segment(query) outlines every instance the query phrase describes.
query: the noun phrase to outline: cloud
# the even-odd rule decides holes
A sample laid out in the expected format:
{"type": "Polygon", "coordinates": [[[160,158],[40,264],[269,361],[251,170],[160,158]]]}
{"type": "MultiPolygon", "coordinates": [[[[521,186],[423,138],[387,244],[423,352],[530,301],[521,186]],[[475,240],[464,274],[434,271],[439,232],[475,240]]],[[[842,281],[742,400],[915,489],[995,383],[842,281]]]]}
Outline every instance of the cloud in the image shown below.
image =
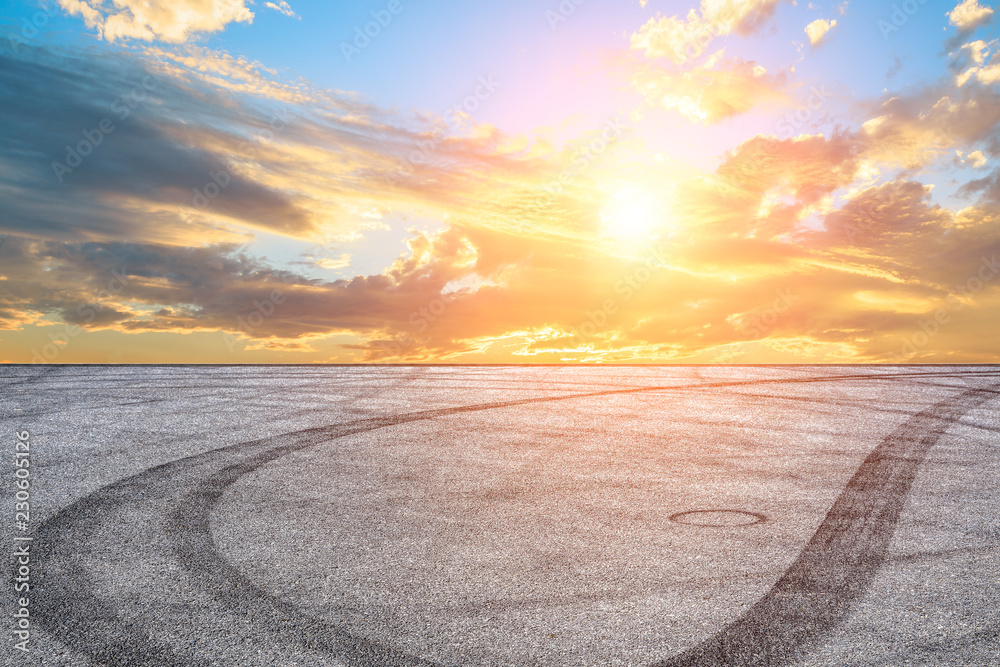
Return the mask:
{"type": "Polygon", "coordinates": [[[481,200],[472,192],[486,172],[517,175],[518,151],[497,154],[504,139],[485,128],[451,126],[444,119],[401,115],[376,109],[353,95],[321,90],[302,82],[281,83],[258,65],[199,48],[168,54],[159,48],[111,54],[98,50],[46,50],[22,47],[16,57],[0,48],[0,86],[11,92],[0,109],[0,167],[6,186],[0,231],[71,241],[123,238],[152,243],[243,242],[257,230],[294,238],[349,237],[378,224],[381,212],[414,204],[456,212],[481,208],[481,200]],[[38,121],[24,126],[25,116],[38,121]]]}
{"type": "Polygon", "coordinates": [[[714,123],[746,113],[762,102],[783,100],[788,76],[784,73],[773,75],[757,62],[725,58],[723,49],[714,52],[697,66],[691,61],[704,53],[715,37],[732,33],[749,34],[759,29],[769,21],[781,0],[703,0],[699,10],[691,9],[686,18],[658,16],[648,21],[631,36],[630,50],[642,52],[642,61],[636,64],[632,79],[633,86],[652,104],[677,111],[693,122],[714,123]],[[672,64],[662,62],[663,58],[671,60],[672,64]]]}
{"type": "Polygon", "coordinates": [[[950,23],[955,26],[962,32],[969,32],[987,23],[992,19],[993,11],[992,7],[988,7],[981,6],[977,0],[964,0],[947,14],[950,23]]]}
{"type": "MultiPolygon", "coordinates": [[[[901,341],[937,310],[965,297],[957,290],[1000,245],[995,231],[1000,215],[990,200],[956,214],[932,203],[928,185],[903,179],[856,190],[838,206],[822,208],[831,194],[857,181],[864,136],[847,134],[829,138],[814,136],[779,141],[758,136],[736,149],[710,177],[693,176],[678,182],[672,213],[677,233],[633,254],[617,255],[602,240],[529,235],[494,228],[451,226],[437,233],[414,232],[404,253],[381,273],[327,282],[276,269],[235,243],[192,247],[136,243],[41,241],[13,235],[0,248],[0,274],[20,277],[0,282],[0,326],[9,330],[45,322],[74,322],[88,331],[138,333],[227,332],[237,348],[294,353],[313,359],[331,336],[354,337],[342,347],[355,360],[419,361],[486,357],[495,360],[710,360],[736,344],[752,345],[757,358],[805,358],[849,361],[886,359],[900,352],[901,341]],[[125,288],[102,298],[101,291],[116,272],[124,277],[125,288]],[[805,229],[799,224],[810,211],[821,211],[822,228],[805,229]],[[273,316],[253,315],[279,294],[273,316]],[[760,206],[776,191],[778,204],[767,210],[760,206]]],[[[996,324],[995,288],[990,286],[961,312],[996,324]]],[[[971,187],[993,192],[996,178],[971,187]]],[[[942,344],[958,343],[953,334],[942,334],[942,344]]]]}
{"type": "MultiPolygon", "coordinates": [[[[204,111],[205,97],[170,77],[153,74],[142,62],[130,57],[107,60],[67,55],[57,60],[39,51],[37,59],[14,59],[1,53],[3,84],[18,93],[8,96],[1,112],[7,149],[0,151],[0,164],[16,176],[8,180],[9,196],[0,227],[41,234],[99,234],[167,238],[197,229],[217,228],[222,234],[225,219],[286,233],[303,233],[316,226],[315,216],[289,193],[264,184],[251,172],[235,168],[234,160],[265,149],[246,141],[269,126],[265,115],[233,113],[229,130],[212,130],[204,111]],[[228,180],[224,190],[212,201],[211,212],[198,210],[193,192],[213,182],[212,173],[228,180]],[[24,131],[15,119],[33,115],[39,122],[24,131]],[[37,99],[49,100],[39,107],[37,99]]],[[[216,109],[233,108],[220,103],[216,109]]]]}
{"type": "Polygon", "coordinates": [[[631,49],[643,51],[649,58],[669,58],[679,65],[703,53],[714,38],[736,32],[743,35],[748,35],[758,30],[770,20],[776,8],[783,0],[702,0],[699,10],[691,9],[684,18],[674,15],[666,17],[658,16],[647,21],[631,38],[631,49]]]}
{"type": "MultiPolygon", "coordinates": [[[[996,169],[988,176],[980,179],[976,179],[965,184],[960,190],[961,196],[970,197],[980,193],[984,201],[994,205],[1000,205],[1000,169],[996,169]]],[[[969,154],[969,159],[973,158],[973,154],[969,154]]],[[[981,166],[986,166],[984,161],[981,166]]]]}
{"type": "Polygon", "coordinates": [[[271,2],[265,2],[265,7],[277,11],[286,16],[293,18],[300,19],[300,18],[289,5],[285,0],[279,0],[278,4],[271,2]]]}
{"type": "Polygon", "coordinates": [[[1000,60],[995,52],[991,54],[989,49],[995,46],[995,42],[987,43],[982,40],[978,40],[961,46],[961,54],[967,54],[967,59],[956,57],[951,68],[958,70],[965,64],[971,62],[970,66],[963,71],[956,73],[955,78],[956,84],[961,87],[974,80],[984,85],[992,85],[1000,80],[1000,60]]]}
{"type": "MultiPolygon", "coordinates": [[[[929,315],[964,298],[959,289],[1000,246],[993,229],[998,218],[996,206],[986,205],[956,214],[930,202],[930,186],[904,179],[857,190],[839,206],[827,205],[832,194],[854,184],[862,173],[867,137],[859,132],[830,137],[814,136],[779,141],[760,136],[741,146],[720,167],[714,179],[693,178],[680,182],[672,216],[684,230],[662,244],[639,289],[632,289],[622,278],[637,275],[636,260],[608,258],[596,266],[585,254],[564,252],[560,243],[500,236],[482,229],[468,235],[478,258],[490,251],[494,266],[508,266],[494,286],[469,295],[428,326],[425,339],[403,330],[358,345],[368,359],[462,358],[466,354],[506,354],[505,359],[614,361],[652,359],[709,359],[736,343],[759,346],[756,354],[803,355],[817,360],[895,360],[903,344],[929,315]],[[759,320],[782,294],[790,293],[794,306],[768,325],[759,320]],[[821,230],[803,228],[800,221],[818,212],[823,225],[821,230]],[[776,191],[778,205],[765,210],[761,205],[776,191]]],[[[416,275],[435,252],[430,243],[421,243],[404,264],[406,275],[416,275]]],[[[991,285],[962,314],[989,313],[997,292],[991,285]]],[[[960,347],[960,326],[940,341],[960,347]]]]}
{"type": "Polygon", "coordinates": [[[778,242],[796,232],[802,219],[823,207],[824,201],[834,192],[854,182],[862,165],[856,154],[858,145],[849,134],[828,138],[818,135],[806,135],[784,140],[759,135],[745,142],[729,154],[717,170],[715,179],[709,181],[694,195],[694,200],[701,202],[696,210],[698,216],[716,235],[760,239],[778,242]]]}
{"type": "MultiPolygon", "coordinates": [[[[863,241],[867,247],[877,247],[885,253],[891,244],[913,236],[932,227],[940,234],[947,226],[948,212],[938,206],[928,206],[931,189],[917,182],[900,180],[873,186],[857,192],[838,209],[830,212],[825,218],[824,227],[830,232],[834,243],[849,245],[863,241]]],[[[894,259],[900,259],[895,252],[894,259]]]]}
{"type": "Polygon", "coordinates": [[[450,333],[415,321],[421,308],[447,297],[449,308],[458,309],[466,297],[495,285],[504,268],[490,252],[479,253],[468,233],[455,227],[436,234],[416,233],[409,243],[409,251],[381,274],[329,282],[271,268],[265,259],[248,255],[244,247],[232,244],[191,247],[109,242],[59,243],[12,236],[0,249],[4,273],[17,271],[19,281],[0,280],[0,328],[13,329],[45,319],[80,326],[90,331],[109,330],[128,333],[157,332],[227,332],[248,341],[278,342],[281,349],[307,349],[293,344],[343,332],[379,339],[387,335],[408,345],[430,345],[450,333]],[[255,323],[253,313],[267,310],[263,319],[255,323]]]}
{"type": "Polygon", "coordinates": [[[890,79],[894,77],[902,70],[903,64],[902,59],[897,56],[893,56],[893,61],[886,73],[886,78],[890,79]]]}
{"type": "Polygon", "coordinates": [[[980,150],[976,150],[965,156],[961,150],[956,151],[956,157],[955,164],[960,165],[966,164],[975,169],[979,169],[987,165],[988,159],[984,153],[980,150]]]}
{"type": "Polygon", "coordinates": [[[838,25],[836,20],[830,21],[823,19],[816,19],[806,26],[805,31],[809,38],[811,45],[815,47],[822,42],[831,29],[838,25]]]}
{"type": "MultiPolygon", "coordinates": [[[[1000,323],[1000,291],[991,283],[973,298],[958,290],[999,247],[1000,179],[995,171],[962,187],[958,195],[978,200],[956,212],[934,202],[928,166],[953,167],[957,150],[965,164],[985,169],[993,155],[1000,105],[997,93],[974,76],[957,88],[952,80],[859,106],[869,120],[857,128],[783,138],[755,135],[729,151],[714,170],[661,166],[629,125],[642,119],[617,119],[556,147],[457,119],[382,111],[354,95],[283,80],[259,64],[203,48],[150,46],[128,52],[22,48],[18,58],[0,51],[0,86],[11,92],[0,109],[0,168],[5,193],[0,226],[0,319],[5,342],[52,324],[73,324],[96,336],[216,334],[259,358],[278,353],[309,361],[338,360],[642,361],[711,361],[746,345],[756,361],[869,361],[889,359],[940,307],[976,323],[944,329],[926,355],[964,349],[968,358],[997,358],[980,340],[1000,323]],[[321,237],[363,235],[393,215],[408,215],[440,225],[438,232],[412,230],[405,251],[380,269],[334,281],[307,276],[301,262],[280,265],[251,253],[253,235],[274,234],[294,252],[321,237]],[[607,205],[623,192],[622,183],[655,198],[647,245],[617,238],[601,221],[607,205]],[[116,126],[61,183],[51,167],[105,118],[116,126]],[[112,108],[124,98],[135,103],[123,119],[112,108]],[[209,201],[201,208],[191,198],[195,188],[209,201]],[[583,158],[600,138],[601,155],[583,158]],[[106,290],[117,274],[122,289],[106,290]]],[[[725,58],[720,50],[684,71],[669,62],[643,62],[633,80],[650,102],[680,111],[697,122],[719,122],[786,95],[786,74],[770,74],[756,62],[725,58]]],[[[328,257],[308,257],[340,272],[365,262],[364,252],[342,246],[328,257]]],[[[976,67],[989,67],[984,47],[964,49],[976,67]]],[[[756,29],[768,20],[760,13],[729,29],[756,29]]],[[[698,20],[726,3],[704,3],[698,20]]]]}
{"type": "Polygon", "coordinates": [[[224,29],[229,23],[240,22],[251,23],[254,16],[242,0],[115,0],[113,9],[109,9],[104,2],[83,0],[59,0],[60,5],[68,14],[82,16],[88,28],[97,29],[100,36],[110,42],[125,39],[136,39],[146,41],[159,40],[170,43],[181,43],[200,33],[211,33],[224,29]]]}
{"type": "Polygon", "coordinates": [[[140,51],[147,67],[166,76],[184,82],[187,87],[198,86],[218,96],[224,92],[243,94],[296,105],[321,104],[336,110],[352,112],[356,115],[365,114],[373,110],[361,103],[359,96],[346,93],[329,94],[325,91],[318,90],[302,80],[289,82],[280,80],[276,71],[242,57],[234,57],[225,52],[192,45],[186,45],[181,47],[165,48],[158,46],[148,46],[140,51]]]}
{"type": "Polygon", "coordinates": [[[932,87],[912,95],[891,97],[882,102],[875,115],[863,124],[857,133],[858,151],[863,151],[866,159],[889,166],[898,166],[908,169],[918,169],[950,154],[952,149],[968,147],[990,139],[1000,120],[1000,95],[990,88],[968,87],[956,90],[943,87],[932,87]]]}
{"type": "Polygon", "coordinates": [[[721,59],[721,52],[708,60],[706,64],[684,71],[664,67],[646,66],[633,75],[633,85],[651,103],[676,110],[693,122],[715,123],[745,113],[762,101],[776,101],[784,99],[783,90],[787,82],[786,74],[771,75],[761,66],[751,61],[721,59]]]}
{"type": "Polygon", "coordinates": [[[981,65],[985,63],[985,58],[988,54],[987,48],[990,46],[985,41],[980,40],[962,45],[962,50],[967,51],[972,62],[977,65],[981,65]]]}

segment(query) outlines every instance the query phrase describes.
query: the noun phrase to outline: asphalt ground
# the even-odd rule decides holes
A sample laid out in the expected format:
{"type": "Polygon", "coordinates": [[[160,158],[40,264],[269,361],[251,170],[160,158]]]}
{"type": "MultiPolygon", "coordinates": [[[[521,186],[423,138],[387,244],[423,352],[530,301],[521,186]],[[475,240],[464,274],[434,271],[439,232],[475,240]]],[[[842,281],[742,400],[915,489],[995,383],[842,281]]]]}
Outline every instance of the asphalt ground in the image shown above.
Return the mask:
{"type": "Polygon", "coordinates": [[[1000,665],[1000,368],[990,366],[576,367],[150,367],[0,366],[0,478],[6,498],[0,524],[7,573],[2,588],[5,664],[20,665],[868,665],[1000,665]],[[17,432],[30,436],[30,520],[19,528],[15,514],[17,432]],[[18,549],[30,550],[29,651],[16,649],[18,549]]]}

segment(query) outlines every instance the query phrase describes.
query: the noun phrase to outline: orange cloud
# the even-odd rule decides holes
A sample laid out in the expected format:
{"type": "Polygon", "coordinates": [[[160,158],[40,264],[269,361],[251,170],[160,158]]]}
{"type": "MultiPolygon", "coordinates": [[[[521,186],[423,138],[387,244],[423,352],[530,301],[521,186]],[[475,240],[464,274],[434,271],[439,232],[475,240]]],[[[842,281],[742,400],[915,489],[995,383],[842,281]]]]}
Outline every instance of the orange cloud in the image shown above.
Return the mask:
{"type": "Polygon", "coordinates": [[[676,15],[667,17],[659,16],[648,21],[631,37],[631,49],[642,50],[649,58],[669,58],[679,65],[702,54],[716,37],[736,32],[745,35],[758,30],[770,19],[781,0],[702,0],[700,10],[691,9],[684,19],[676,15]]]}
{"type": "Polygon", "coordinates": [[[909,97],[891,97],[882,103],[875,116],[864,123],[857,135],[866,157],[872,161],[914,169],[930,164],[955,148],[973,145],[988,138],[1000,119],[1000,96],[991,89],[978,88],[954,91],[931,89],[909,97]]]}
{"type": "MultiPolygon", "coordinates": [[[[997,226],[1000,222],[1000,178],[995,171],[958,189],[962,197],[979,199],[957,212],[933,202],[930,167],[954,168],[955,155],[982,169],[995,154],[1000,99],[974,75],[957,88],[950,81],[916,93],[878,100],[857,128],[783,138],[756,135],[740,143],[706,171],[664,158],[639,135],[642,112],[610,119],[560,146],[455,119],[394,114],[351,97],[280,82],[264,67],[200,49],[148,50],[144,61],[161,82],[145,114],[119,130],[129,140],[104,147],[52,197],[46,197],[46,168],[4,152],[4,169],[21,175],[5,202],[7,240],[0,247],[0,329],[16,333],[50,324],[106,334],[211,335],[259,358],[312,360],[463,361],[869,361],[932,357],[954,348],[994,360],[979,338],[1000,324],[997,226]],[[405,251],[383,269],[345,279],[324,280],[277,268],[245,245],[252,233],[274,233],[290,244],[326,236],[349,240],[385,225],[391,217],[418,213],[444,228],[433,233],[413,228],[405,251]],[[203,189],[220,168],[229,176],[205,208],[191,204],[191,187],[203,189]],[[106,289],[116,270],[122,275],[121,290],[106,289]],[[270,112],[288,120],[272,127],[270,112]]],[[[684,72],[667,62],[640,66],[634,82],[649,100],[700,122],[717,122],[784,95],[785,75],[768,75],[754,61],[724,60],[720,51],[684,72]]],[[[89,100],[122,87],[110,70],[67,64],[58,76],[78,82],[80,96],[52,85],[54,67],[27,67],[25,94],[5,100],[6,108],[36,108],[37,90],[48,91],[74,112],[68,129],[48,118],[58,141],[35,140],[32,154],[57,157],[89,100]]],[[[725,30],[750,30],[763,24],[777,3],[742,3],[725,30]]],[[[652,58],[670,54],[649,29],[643,48],[652,58]]],[[[356,258],[351,248],[319,261],[343,269],[356,258]]],[[[989,66],[985,45],[964,48],[976,68],[989,66]]],[[[698,21],[736,3],[703,3],[698,21]]],[[[126,80],[143,80],[137,62],[126,80]]]]}
{"type": "Polygon", "coordinates": [[[753,62],[738,60],[724,61],[720,53],[710,58],[706,64],[684,71],[649,66],[633,75],[633,85],[650,102],[679,112],[690,120],[696,122],[714,123],[745,113],[762,101],[777,101],[785,98],[783,92],[787,78],[785,74],[771,75],[761,66],[753,62]]]}

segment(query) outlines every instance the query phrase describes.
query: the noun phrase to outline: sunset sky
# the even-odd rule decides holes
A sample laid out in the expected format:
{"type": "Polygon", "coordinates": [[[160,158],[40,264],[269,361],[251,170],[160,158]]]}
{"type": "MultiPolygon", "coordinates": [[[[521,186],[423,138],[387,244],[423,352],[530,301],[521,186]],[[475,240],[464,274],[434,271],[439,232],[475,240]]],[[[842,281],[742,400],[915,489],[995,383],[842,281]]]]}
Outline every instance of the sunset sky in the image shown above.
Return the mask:
{"type": "Polygon", "coordinates": [[[561,363],[715,363],[1000,362],[1000,64],[997,16],[978,0],[795,2],[791,0],[512,0],[495,3],[444,1],[52,0],[0,3],[0,361],[18,363],[561,363]]]}

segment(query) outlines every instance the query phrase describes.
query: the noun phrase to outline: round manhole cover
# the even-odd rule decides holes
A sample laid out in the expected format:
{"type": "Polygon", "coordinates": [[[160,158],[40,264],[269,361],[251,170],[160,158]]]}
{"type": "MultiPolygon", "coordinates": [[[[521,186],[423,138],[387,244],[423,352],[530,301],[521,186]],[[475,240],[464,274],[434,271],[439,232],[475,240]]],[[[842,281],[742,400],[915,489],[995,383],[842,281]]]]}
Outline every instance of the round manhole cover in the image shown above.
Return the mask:
{"type": "Polygon", "coordinates": [[[758,513],[738,510],[715,509],[711,510],[686,511],[671,515],[669,519],[674,522],[689,525],[713,527],[747,526],[767,521],[767,516],[758,513]]]}

